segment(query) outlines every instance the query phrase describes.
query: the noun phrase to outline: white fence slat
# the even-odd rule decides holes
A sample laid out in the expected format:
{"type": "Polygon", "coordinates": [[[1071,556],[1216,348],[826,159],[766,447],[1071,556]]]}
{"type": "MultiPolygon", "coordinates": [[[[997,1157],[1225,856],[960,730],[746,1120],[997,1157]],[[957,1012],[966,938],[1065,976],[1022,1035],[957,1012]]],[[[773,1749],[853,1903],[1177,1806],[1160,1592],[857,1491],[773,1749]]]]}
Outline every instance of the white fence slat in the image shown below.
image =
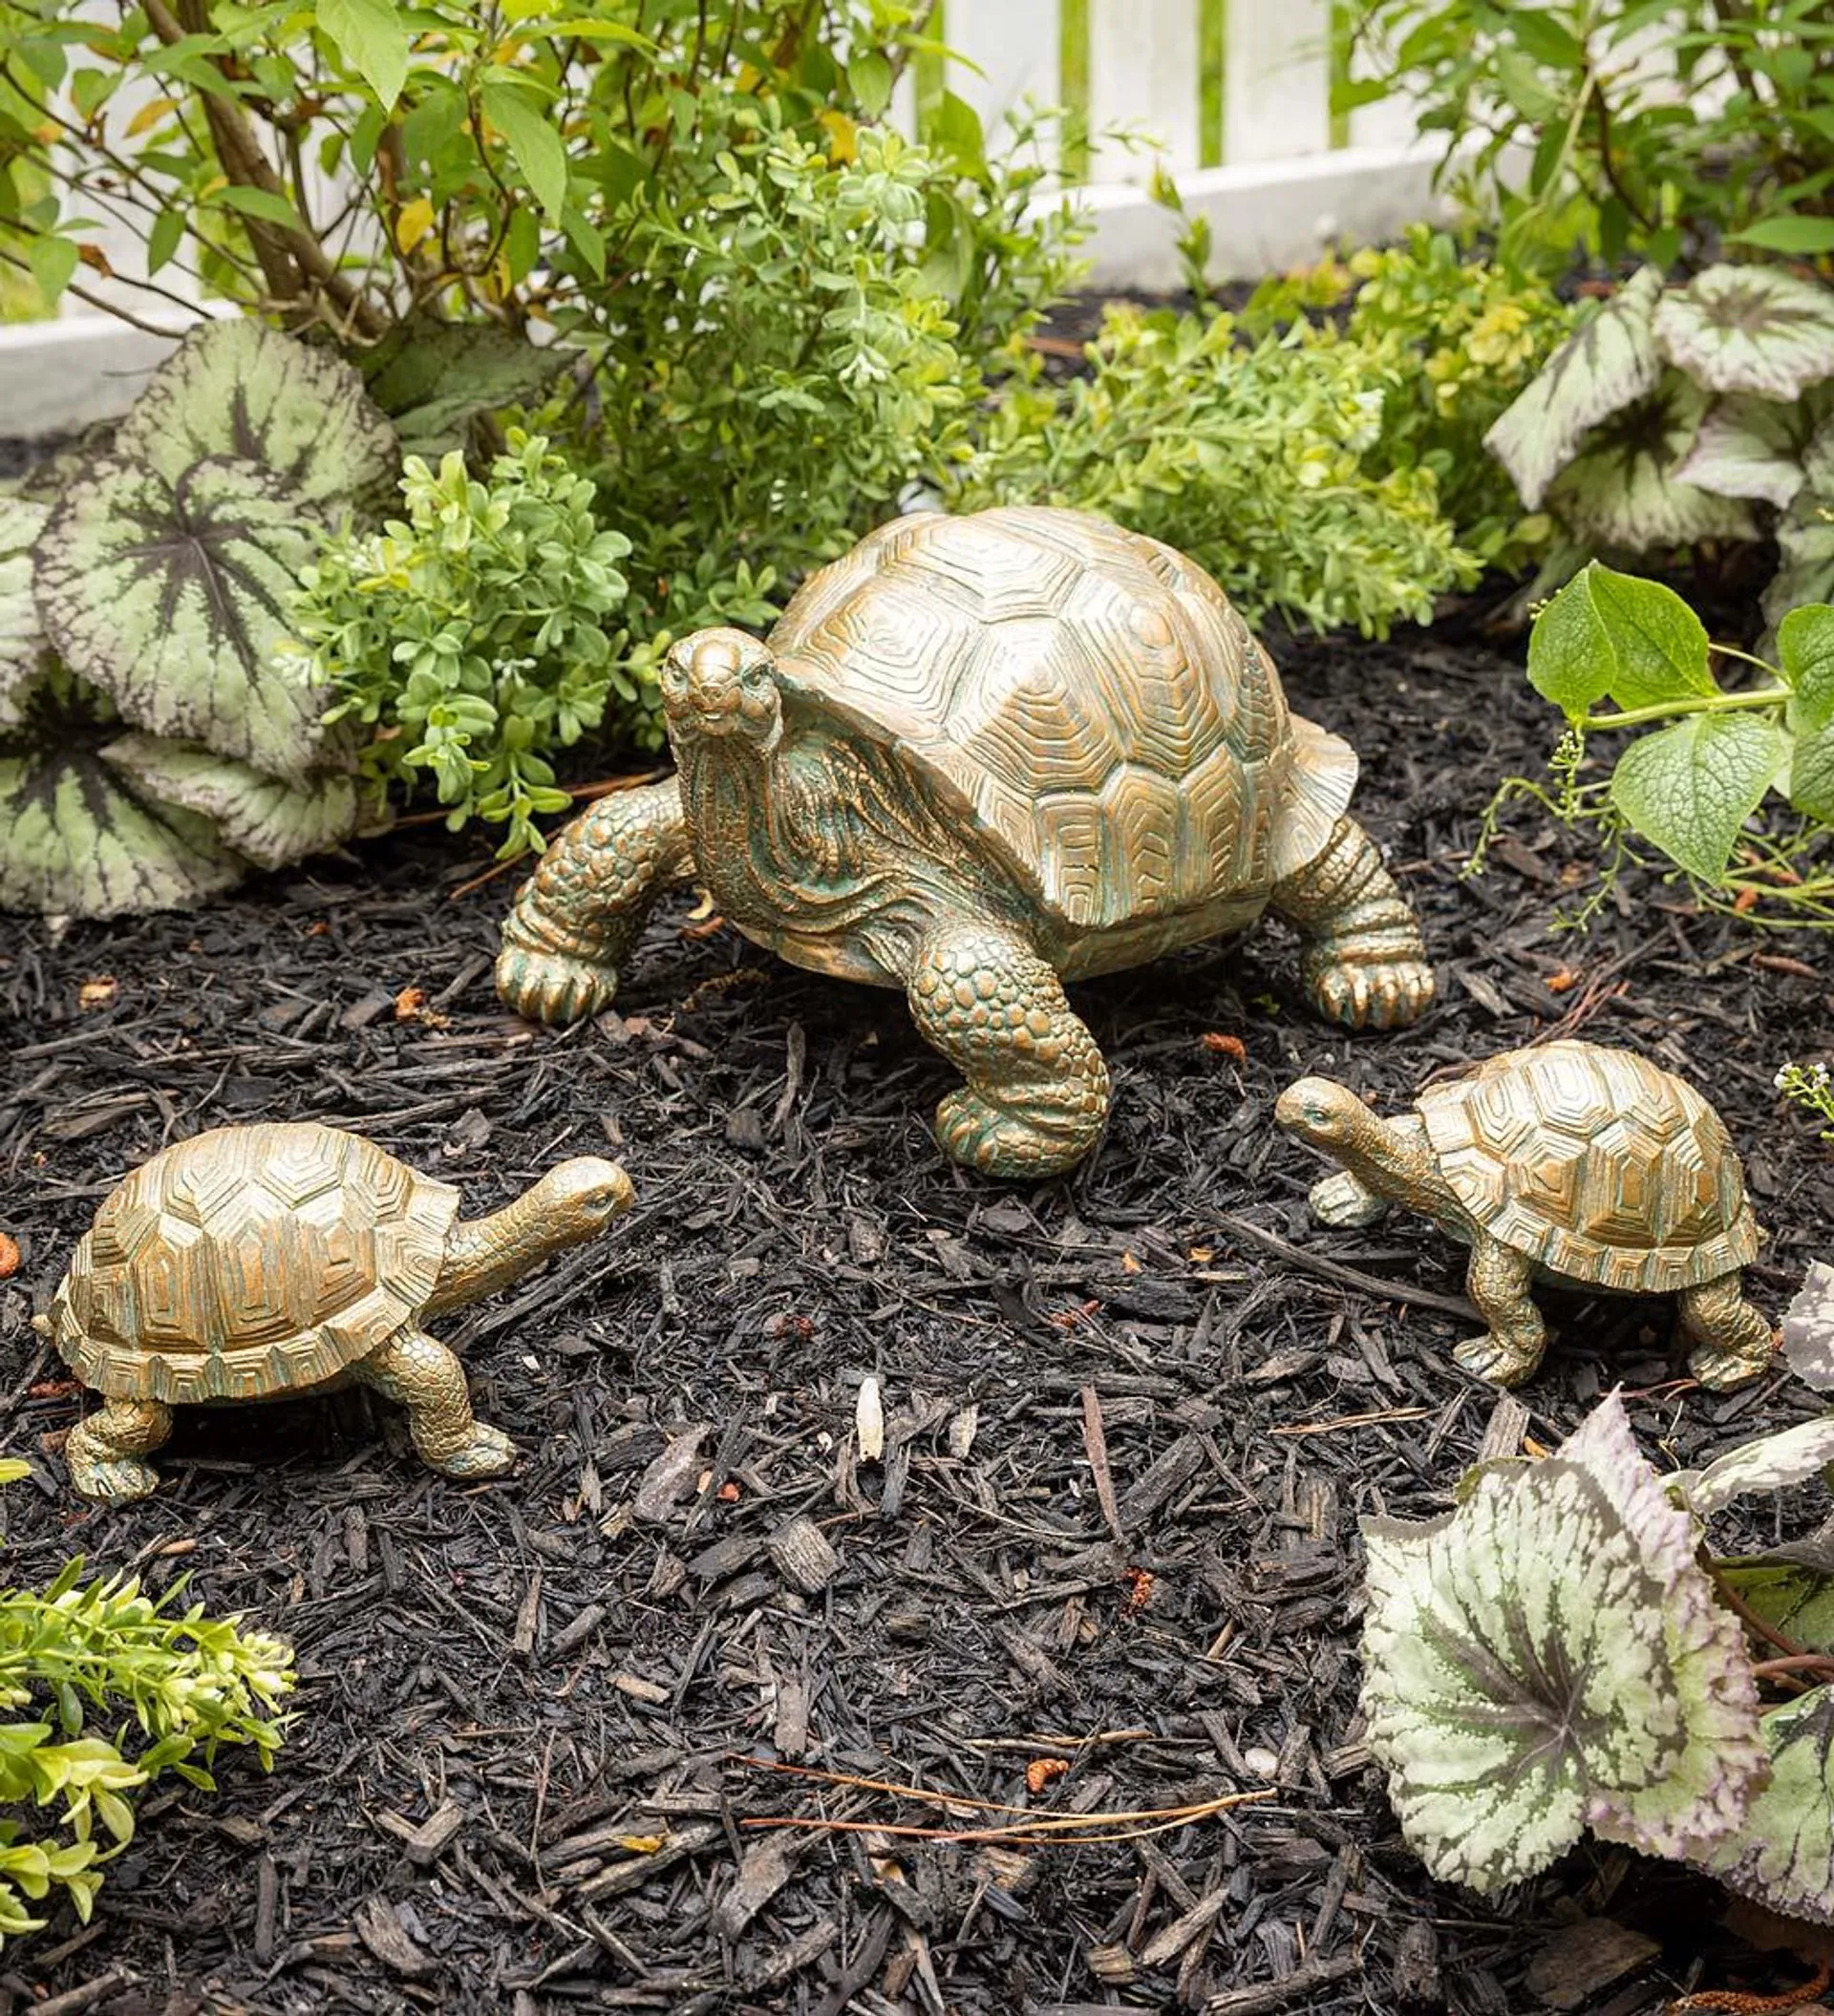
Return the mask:
{"type": "Polygon", "coordinates": [[[998,147],[1008,117],[1020,111],[1028,95],[1045,107],[1056,103],[1059,93],[1059,37],[1056,0],[1031,0],[1031,4],[1016,7],[1002,0],[951,0],[946,14],[943,40],[969,61],[949,66],[949,88],[979,113],[991,147],[998,147]]]}
{"type": "Polygon", "coordinates": [[[1090,172],[1095,181],[1143,181],[1150,174],[1155,152],[1172,172],[1194,167],[1200,159],[1200,48],[1197,0],[1090,0],[1089,109],[1092,131],[1114,123],[1139,129],[1153,142],[1147,150],[1098,149],[1090,172]]]}
{"type": "Polygon", "coordinates": [[[1228,0],[1225,111],[1226,159],[1230,164],[1308,156],[1329,149],[1330,7],[1327,0],[1228,0]]]}

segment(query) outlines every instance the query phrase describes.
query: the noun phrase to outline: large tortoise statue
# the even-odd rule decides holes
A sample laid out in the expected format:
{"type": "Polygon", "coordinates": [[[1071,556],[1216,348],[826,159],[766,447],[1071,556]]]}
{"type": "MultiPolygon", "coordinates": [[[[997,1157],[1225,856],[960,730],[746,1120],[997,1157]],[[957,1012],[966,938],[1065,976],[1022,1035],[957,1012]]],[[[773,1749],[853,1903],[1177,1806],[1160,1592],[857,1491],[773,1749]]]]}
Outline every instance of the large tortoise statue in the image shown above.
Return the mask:
{"type": "Polygon", "coordinates": [[[222,1128],[181,1141],[135,1170],[111,1193],[78,1244],[48,1311],[33,1320],[85,1385],[103,1394],[105,1404],[70,1432],[64,1454],[74,1488],[86,1498],[128,1502],[155,1490],[158,1475],[143,1458],[169,1438],[175,1404],[271,1398],[356,1380],[404,1406],[417,1453],[430,1467],[457,1478],[498,1476],[514,1465],[509,1437],[474,1417],[459,1359],[419,1325],[504,1286],[548,1256],[594,1237],[631,1204],[633,1188],[618,1164],[588,1156],[562,1162],[501,1212],[458,1224],[458,1192],[410,1168],[362,1137],[309,1122],[222,1128]]]}
{"type": "Polygon", "coordinates": [[[1344,1166],[1310,1193],[1314,1216],[1339,1227],[1372,1223],[1393,1200],[1426,1216],[1471,1247],[1466,1291],[1490,1328],[1456,1348],[1457,1362],[1477,1375],[1509,1387],[1529,1378],[1542,1359],[1547,1333],[1529,1288],[1538,1276],[1615,1291],[1677,1296],[1680,1326],[1695,1343],[1688,1368],[1706,1387],[1725,1389],[1760,1374],[1773,1364],[1772,1326],[1742,1294],[1739,1270],[1756,1258],[1762,1239],[1747,1200],[1739,1159],[1717,1113],[1689,1084],[1631,1051],[1567,1039],[1495,1055],[1463,1076],[1425,1087],[1409,1114],[1384,1121],[1351,1090],[1326,1077],[1305,1077],[1280,1095],[1274,1116],[1282,1126],[1344,1166]]]}
{"type": "Polygon", "coordinates": [[[1093,1037],[1066,1002],[1061,981],[1120,969],[1248,924],[1270,907],[1303,933],[1305,987],[1321,1012],[1352,1028],[1410,1023],[1434,992],[1418,925],[1365,834],[1344,815],[1357,766],[1347,745],[1289,711],[1273,664],[1214,582],[1169,547],[1073,510],[1027,507],[894,520],[804,584],[765,644],[731,627],[703,630],[673,645],[660,677],[677,777],[605,798],[567,828],[516,899],[496,972],[501,998],[524,1015],[567,1024],[611,1003],[624,959],[663,884],[692,874],[745,934],[804,967],[906,991],[918,1029],[968,1080],[939,1110],[940,1141],[954,1158],[993,1174],[1036,1176],[1066,1169],[1091,1149],[1107,1116],[1109,1075],[1093,1037]]]}

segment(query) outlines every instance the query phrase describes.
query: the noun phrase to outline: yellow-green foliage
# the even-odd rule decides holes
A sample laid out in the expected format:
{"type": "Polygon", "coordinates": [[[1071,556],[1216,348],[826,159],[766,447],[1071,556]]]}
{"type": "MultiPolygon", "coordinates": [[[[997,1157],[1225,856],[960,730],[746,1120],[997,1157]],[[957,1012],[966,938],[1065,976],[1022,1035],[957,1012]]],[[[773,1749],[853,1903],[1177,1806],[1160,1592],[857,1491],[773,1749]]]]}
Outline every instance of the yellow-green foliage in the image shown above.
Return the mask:
{"type": "MultiPolygon", "coordinates": [[[[290,1647],[230,1620],[171,1610],[181,1584],[156,1600],[144,1596],[135,1579],[110,1578],[83,1583],[81,1559],[72,1560],[46,1591],[0,1590],[0,1714],[11,1718],[0,1723],[0,1943],[47,1922],[33,1910],[61,1891],[87,1922],[107,1863],[134,1836],[136,1795],[168,1771],[204,1791],[215,1789],[208,1768],[221,1745],[247,1745],[268,1769],[288,1719],[276,1706],[294,1682],[290,1647]]],[[[26,1463],[0,1461],[0,1484],[25,1476],[26,1463]]]]}

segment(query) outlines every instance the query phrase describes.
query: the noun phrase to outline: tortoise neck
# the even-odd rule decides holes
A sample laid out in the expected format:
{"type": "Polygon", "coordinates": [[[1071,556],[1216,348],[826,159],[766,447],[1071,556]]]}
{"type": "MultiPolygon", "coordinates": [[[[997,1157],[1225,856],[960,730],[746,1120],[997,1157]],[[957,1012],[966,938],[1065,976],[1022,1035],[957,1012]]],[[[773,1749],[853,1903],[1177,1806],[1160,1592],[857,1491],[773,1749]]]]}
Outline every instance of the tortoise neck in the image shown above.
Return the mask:
{"type": "Polygon", "coordinates": [[[1427,1216],[1441,1217],[1457,1208],[1425,1142],[1413,1132],[1382,1121],[1365,1108],[1354,1118],[1349,1137],[1333,1148],[1335,1159],[1371,1191],[1427,1216]]]}
{"type": "Polygon", "coordinates": [[[574,1241],[564,1220],[557,1220],[539,1185],[497,1213],[452,1226],[441,1267],[425,1313],[432,1318],[480,1299],[512,1283],[559,1249],[574,1241]]]}

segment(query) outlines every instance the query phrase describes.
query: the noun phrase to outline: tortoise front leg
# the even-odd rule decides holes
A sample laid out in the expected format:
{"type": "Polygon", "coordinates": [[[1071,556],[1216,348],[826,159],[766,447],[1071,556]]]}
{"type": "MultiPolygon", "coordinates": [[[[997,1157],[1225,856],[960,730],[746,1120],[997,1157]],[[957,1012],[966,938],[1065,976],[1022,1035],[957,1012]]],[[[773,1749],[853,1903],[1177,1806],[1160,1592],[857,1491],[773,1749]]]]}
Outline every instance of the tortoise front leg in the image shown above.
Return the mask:
{"type": "Polygon", "coordinates": [[[515,1447],[501,1431],[477,1420],[472,1411],[463,1368],[455,1353],[427,1333],[409,1327],[400,1331],[352,1369],[357,1379],[404,1408],[416,1451],[430,1469],[457,1478],[491,1477],[506,1474],[517,1460],[515,1447]]]}
{"type": "Polygon", "coordinates": [[[1743,1296],[1740,1274],[1737,1270],[1680,1292],[1679,1316],[1683,1330],[1696,1344],[1688,1360],[1689,1370],[1705,1386],[1716,1390],[1737,1386],[1768,1371],[1775,1363],[1772,1326],[1759,1309],[1743,1296]]]}
{"type": "Polygon", "coordinates": [[[1327,1018],[1353,1029],[1406,1027],[1416,1021],[1434,999],[1435,984],[1418,922],[1382,863],[1375,844],[1354,820],[1340,818],[1323,853],[1273,889],[1269,906],[1295,925],[1309,941],[1301,957],[1302,979],[1314,1007],[1327,1018]]]}
{"type": "Polygon", "coordinates": [[[496,966],[496,988],[506,1006],[530,1018],[563,1026],[603,1011],[615,997],[621,965],[664,885],[692,872],[693,862],[677,781],[672,780],[609,795],[569,824],[547,849],[535,875],[523,883],[502,929],[502,948],[496,966]]]}
{"type": "Polygon", "coordinates": [[[157,1400],[110,1397],[96,1413],[87,1417],[69,1432],[63,1454],[73,1488],[86,1499],[120,1505],[149,1496],[158,1487],[159,1477],[152,1465],[139,1459],[161,1447],[172,1433],[172,1408],[157,1400]]]}
{"type": "Polygon", "coordinates": [[[1544,1355],[1546,1340],[1546,1325],[1530,1295],[1532,1261],[1497,1241],[1481,1235],[1475,1241],[1467,1275],[1467,1293],[1490,1326],[1486,1334],[1461,1344],[1454,1351],[1455,1361],[1468,1372],[1504,1387],[1520,1385],[1535,1372],[1544,1355]]]}
{"type": "Polygon", "coordinates": [[[945,922],[922,941],[906,979],[908,1004],[920,1034],[962,1072],[968,1085],[940,1103],[936,1127],[943,1150],[958,1161],[997,1177],[1039,1178],[1067,1170],[1084,1157],[1101,1133],[1109,1104],[1109,1075],[1095,1040],[1068,1005],[1058,975],[1018,932],[989,919],[945,922]]]}

